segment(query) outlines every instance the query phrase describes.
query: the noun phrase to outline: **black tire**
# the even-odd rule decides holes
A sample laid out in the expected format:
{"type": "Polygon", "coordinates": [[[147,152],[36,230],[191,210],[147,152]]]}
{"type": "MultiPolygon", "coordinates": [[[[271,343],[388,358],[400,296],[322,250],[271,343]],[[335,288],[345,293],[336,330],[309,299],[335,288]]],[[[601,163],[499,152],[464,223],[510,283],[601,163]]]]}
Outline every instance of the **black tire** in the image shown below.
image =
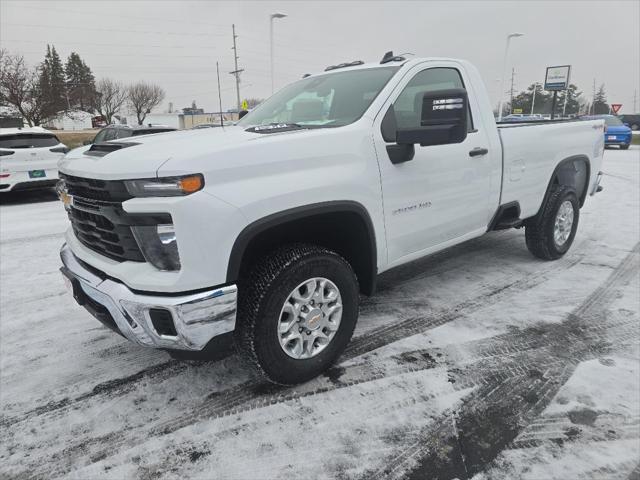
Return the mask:
{"type": "Polygon", "coordinates": [[[349,263],[335,252],[322,247],[306,244],[295,244],[282,247],[263,258],[248,275],[239,282],[239,302],[235,334],[236,344],[247,364],[271,382],[286,385],[298,384],[312,379],[327,369],[343,352],[351,338],[357,321],[359,310],[359,291],[357,279],[349,263]],[[338,287],[342,300],[343,310],[339,327],[335,335],[325,348],[315,356],[307,359],[295,359],[284,352],[278,337],[278,327],[282,308],[290,293],[306,279],[322,276],[332,281],[338,287]]]}
{"type": "Polygon", "coordinates": [[[622,150],[626,150],[630,148],[628,147],[631,145],[620,145],[620,149],[622,150]]]}
{"type": "Polygon", "coordinates": [[[640,129],[640,125],[634,123],[629,127],[634,131],[636,131],[640,129]]]}
{"type": "Polygon", "coordinates": [[[574,239],[579,221],[579,204],[574,188],[564,185],[553,185],[546,202],[541,211],[534,217],[525,222],[525,234],[527,247],[532,254],[539,258],[547,260],[554,260],[563,256],[569,249],[574,239]],[[560,206],[566,201],[570,201],[573,207],[573,212],[574,216],[570,234],[566,241],[562,245],[558,245],[554,238],[554,229],[556,217],[560,206]]]}

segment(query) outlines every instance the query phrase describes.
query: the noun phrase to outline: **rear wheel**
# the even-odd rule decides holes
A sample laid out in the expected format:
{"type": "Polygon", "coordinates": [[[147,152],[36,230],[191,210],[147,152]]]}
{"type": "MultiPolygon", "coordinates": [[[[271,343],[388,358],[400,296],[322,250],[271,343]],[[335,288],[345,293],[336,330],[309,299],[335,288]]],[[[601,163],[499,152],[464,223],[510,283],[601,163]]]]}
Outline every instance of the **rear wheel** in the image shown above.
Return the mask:
{"type": "Polygon", "coordinates": [[[296,384],[310,380],[328,368],[344,350],[353,333],[358,315],[359,290],[355,275],[351,267],[341,256],[330,250],[312,245],[299,244],[284,247],[268,255],[241,281],[236,332],[236,342],[247,363],[270,381],[281,384],[296,384]]]}
{"type": "Polygon", "coordinates": [[[579,219],[579,205],[577,197],[573,188],[565,185],[554,185],[541,212],[526,222],[525,229],[526,245],[530,252],[536,257],[548,260],[553,260],[562,257],[569,249],[574,239],[579,219]]]}

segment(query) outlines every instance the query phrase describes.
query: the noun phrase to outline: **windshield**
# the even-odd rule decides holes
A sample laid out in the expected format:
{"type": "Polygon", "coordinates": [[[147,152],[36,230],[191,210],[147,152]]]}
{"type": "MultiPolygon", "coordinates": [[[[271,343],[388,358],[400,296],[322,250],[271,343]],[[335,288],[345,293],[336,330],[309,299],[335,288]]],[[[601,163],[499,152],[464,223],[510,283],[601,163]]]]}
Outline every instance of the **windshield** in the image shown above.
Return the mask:
{"type": "Polygon", "coordinates": [[[604,117],[605,123],[608,126],[621,126],[624,124],[623,123],[619,118],[611,116],[606,116],[608,117],[604,117]]]}
{"type": "Polygon", "coordinates": [[[58,145],[59,143],[58,139],[53,135],[49,134],[28,134],[19,134],[0,136],[0,148],[11,148],[15,149],[22,148],[33,148],[52,147],[58,145]]]}
{"type": "Polygon", "coordinates": [[[287,86],[266,100],[240,120],[237,124],[244,127],[273,124],[295,124],[303,126],[341,126],[349,124],[360,118],[399,67],[395,66],[335,72],[328,74],[304,79],[287,86]]]}

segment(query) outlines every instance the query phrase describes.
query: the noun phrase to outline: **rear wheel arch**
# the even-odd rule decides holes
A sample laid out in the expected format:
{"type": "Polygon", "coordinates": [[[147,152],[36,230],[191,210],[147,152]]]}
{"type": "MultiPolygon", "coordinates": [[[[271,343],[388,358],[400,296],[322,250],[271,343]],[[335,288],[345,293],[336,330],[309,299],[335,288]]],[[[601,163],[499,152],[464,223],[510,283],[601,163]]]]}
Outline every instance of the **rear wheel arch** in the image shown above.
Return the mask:
{"type": "Polygon", "coordinates": [[[370,295],[375,291],[377,272],[377,252],[375,232],[370,216],[364,206],[357,202],[349,201],[336,201],[313,204],[289,209],[266,216],[246,226],[237,237],[231,250],[227,271],[227,283],[236,282],[262,257],[286,243],[297,243],[302,242],[318,245],[334,251],[346,259],[351,265],[357,276],[362,293],[370,295]]]}
{"type": "Polygon", "coordinates": [[[566,185],[572,187],[575,191],[581,208],[585,201],[588,189],[589,181],[591,174],[591,167],[589,158],[584,155],[577,155],[563,159],[556,167],[551,177],[542,203],[538,212],[539,213],[543,210],[546,204],[554,186],[559,185],[566,185]]]}

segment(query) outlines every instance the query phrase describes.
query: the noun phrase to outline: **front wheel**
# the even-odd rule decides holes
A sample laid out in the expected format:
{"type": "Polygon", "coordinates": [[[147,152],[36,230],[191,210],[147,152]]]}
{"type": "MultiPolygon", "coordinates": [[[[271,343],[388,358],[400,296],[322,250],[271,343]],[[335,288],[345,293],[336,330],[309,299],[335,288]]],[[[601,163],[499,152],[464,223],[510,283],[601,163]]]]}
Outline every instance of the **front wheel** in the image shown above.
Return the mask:
{"type": "Polygon", "coordinates": [[[577,197],[573,188],[565,185],[554,185],[541,211],[534,217],[526,221],[525,228],[526,245],[530,252],[536,257],[547,260],[554,260],[563,256],[569,249],[575,237],[579,219],[579,205],[577,197]]]}
{"type": "Polygon", "coordinates": [[[343,352],[353,333],[358,315],[359,292],[357,280],[349,263],[336,253],[322,247],[304,244],[297,244],[284,247],[268,255],[241,281],[236,332],[236,342],[247,363],[263,376],[275,383],[289,385],[305,382],[325,371],[343,352]]]}

